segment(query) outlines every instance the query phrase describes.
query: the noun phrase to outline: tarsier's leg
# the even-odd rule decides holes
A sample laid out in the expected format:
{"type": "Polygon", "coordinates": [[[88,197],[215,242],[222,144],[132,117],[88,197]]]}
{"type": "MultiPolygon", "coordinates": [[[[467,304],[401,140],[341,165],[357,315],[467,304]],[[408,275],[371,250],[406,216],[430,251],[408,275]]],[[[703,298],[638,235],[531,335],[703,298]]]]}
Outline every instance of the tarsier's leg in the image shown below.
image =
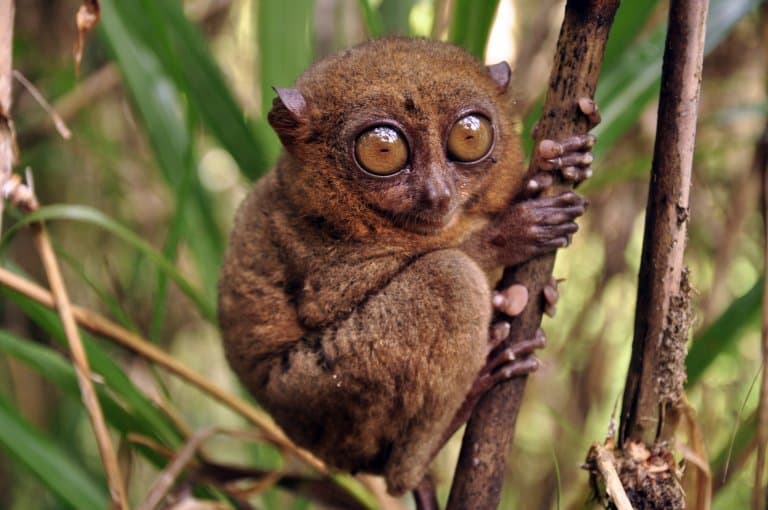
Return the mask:
{"type": "MultiPolygon", "coordinates": [[[[546,346],[546,338],[542,329],[538,329],[534,337],[507,346],[510,329],[510,323],[502,318],[492,324],[489,331],[488,354],[486,363],[480,372],[464,402],[445,433],[443,443],[449,439],[461,425],[466,422],[479,399],[491,388],[500,382],[536,371],[540,364],[537,358],[532,354],[537,350],[546,346]]],[[[500,292],[494,293],[492,300],[495,309],[505,315],[515,316],[522,312],[528,301],[528,293],[524,286],[516,284],[500,292]]],[[[558,297],[557,290],[557,281],[553,278],[545,288],[543,293],[545,310],[551,310],[554,314],[554,307],[558,297]]]]}

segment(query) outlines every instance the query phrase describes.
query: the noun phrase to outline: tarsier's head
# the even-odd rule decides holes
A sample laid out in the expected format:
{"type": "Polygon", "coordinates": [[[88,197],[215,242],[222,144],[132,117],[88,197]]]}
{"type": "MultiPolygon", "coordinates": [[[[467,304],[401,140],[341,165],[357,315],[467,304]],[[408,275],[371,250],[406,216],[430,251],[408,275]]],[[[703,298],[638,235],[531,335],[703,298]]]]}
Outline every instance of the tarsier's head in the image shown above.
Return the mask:
{"type": "Polygon", "coordinates": [[[421,235],[436,235],[452,230],[468,209],[501,207],[508,200],[511,187],[520,180],[521,157],[510,115],[510,101],[507,91],[511,71],[505,62],[488,68],[457,47],[435,41],[404,39],[387,39],[370,42],[316,63],[299,78],[295,88],[278,90],[269,119],[289,155],[280,169],[282,183],[295,192],[294,198],[306,215],[322,217],[334,224],[344,224],[346,230],[377,230],[393,228],[421,235]]]}

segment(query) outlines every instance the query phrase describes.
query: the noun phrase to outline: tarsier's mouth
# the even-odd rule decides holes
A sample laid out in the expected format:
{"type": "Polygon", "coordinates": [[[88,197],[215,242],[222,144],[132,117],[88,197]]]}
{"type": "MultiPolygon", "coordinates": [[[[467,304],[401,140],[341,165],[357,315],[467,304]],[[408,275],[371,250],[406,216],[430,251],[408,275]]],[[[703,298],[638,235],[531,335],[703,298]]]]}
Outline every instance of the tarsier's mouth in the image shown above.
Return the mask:
{"type": "Polygon", "coordinates": [[[456,211],[460,208],[456,207],[446,213],[438,214],[431,214],[426,212],[410,213],[400,213],[390,216],[397,225],[405,230],[424,235],[432,235],[437,234],[451,227],[457,220],[459,216],[456,211]]]}

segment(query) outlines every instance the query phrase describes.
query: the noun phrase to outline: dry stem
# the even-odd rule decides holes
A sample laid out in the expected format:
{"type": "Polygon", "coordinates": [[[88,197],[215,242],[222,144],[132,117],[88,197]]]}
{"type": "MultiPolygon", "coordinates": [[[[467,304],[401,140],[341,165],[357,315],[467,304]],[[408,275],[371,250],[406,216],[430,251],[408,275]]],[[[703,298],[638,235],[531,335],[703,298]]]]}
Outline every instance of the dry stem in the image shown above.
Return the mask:
{"type": "Polygon", "coordinates": [[[194,459],[194,456],[204,441],[217,432],[216,428],[206,428],[196,432],[176,454],[174,460],[158,475],[154,484],[150,489],[144,502],[139,508],[139,510],[153,510],[158,507],[171,489],[188,464],[194,459]]]}
{"type": "Polygon", "coordinates": [[[655,148],[650,183],[635,316],[634,340],[622,407],[619,444],[631,438],[652,446],[659,437],[670,438],[672,431],[663,430],[663,417],[677,404],[682,395],[685,373],[684,358],[689,326],[686,310],[689,305],[685,281],[683,257],[687,239],[690,189],[701,79],[707,6],[707,0],[673,0],[670,5],[668,31],[663,63],[661,91],[655,148]]]}
{"type": "Polygon", "coordinates": [[[71,138],[71,132],[62,118],[53,108],[43,95],[23,74],[18,71],[14,70],[13,75],[26,89],[35,100],[51,118],[56,129],[62,138],[67,139],[71,138]]]}
{"type": "MultiPolygon", "coordinates": [[[[208,394],[243,417],[261,430],[270,441],[292,453],[321,473],[328,473],[324,464],[309,453],[293,444],[266,414],[243,400],[215,385],[153,344],[93,311],[73,305],[72,308],[74,317],[83,327],[96,334],[115,341],[130,350],[159,365],[208,394]]],[[[32,282],[5,269],[0,267],[0,283],[50,308],[54,306],[53,297],[48,291],[32,282]]]]}
{"type": "Polygon", "coordinates": [[[32,227],[33,236],[49,281],[55,305],[59,313],[72,357],[83,401],[88,413],[105,470],[113,505],[122,509],[129,508],[123,480],[115,452],[112,446],[105,420],[92,382],[93,377],[82,341],[74,319],[71,306],[56,257],[44,225],[36,222],[32,227]]]}

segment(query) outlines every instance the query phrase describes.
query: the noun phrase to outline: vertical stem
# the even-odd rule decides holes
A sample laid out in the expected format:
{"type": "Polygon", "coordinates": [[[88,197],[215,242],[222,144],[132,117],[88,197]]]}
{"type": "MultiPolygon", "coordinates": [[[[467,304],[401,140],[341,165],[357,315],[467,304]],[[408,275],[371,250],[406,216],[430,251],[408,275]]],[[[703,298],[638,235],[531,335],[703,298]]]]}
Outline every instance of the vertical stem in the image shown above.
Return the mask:
{"type": "MultiPolygon", "coordinates": [[[[566,6],[565,17],[559,38],[548,92],[536,135],[536,147],[542,139],[560,139],[589,131],[589,120],[579,111],[578,100],[585,97],[593,99],[609,29],[620,0],[569,0],[566,6]]],[[[447,508],[489,510],[498,507],[506,465],[507,455],[527,378],[521,377],[498,385],[486,394],[476,407],[466,429],[458,464],[447,508]]],[[[505,287],[516,282],[526,286],[532,298],[522,315],[511,319],[511,342],[517,342],[533,337],[540,324],[543,311],[542,289],[550,281],[555,255],[541,257],[517,267],[506,269],[501,285],[505,287]]],[[[553,187],[552,193],[562,192],[568,185],[560,184],[553,187]]],[[[537,159],[532,157],[531,172],[536,171],[537,159]]]]}
{"type": "Polygon", "coordinates": [[[10,118],[11,96],[12,64],[12,46],[14,11],[14,0],[0,0],[0,115],[6,118],[10,118]]]}
{"type": "Polygon", "coordinates": [[[671,0],[668,30],[664,55],[656,139],[650,182],[641,263],[639,274],[632,355],[626,383],[621,416],[620,445],[630,438],[653,444],[662,434],[662,419],[667,408],[675,404],[681,396],[685,379],[684,357],[689,325],[675,323],[679,306],[688,306],[688,297],[680,284],[687,285],[683,280],[683,255],[686,244],[690,189],[703,58],[707,0],[671,0]]]}
{"type": "MultiPolygon", "coordinates": [[[[14,11],[14,0],[0,0],[0,184],[4,183],[10,174],[15,161],[15,144],[13,128],[10,112],[11,108],[12,54],[12,46],[14,11]]],[[[0,227],[3,212],[4,200],[0,195],[0,227]]]]}

